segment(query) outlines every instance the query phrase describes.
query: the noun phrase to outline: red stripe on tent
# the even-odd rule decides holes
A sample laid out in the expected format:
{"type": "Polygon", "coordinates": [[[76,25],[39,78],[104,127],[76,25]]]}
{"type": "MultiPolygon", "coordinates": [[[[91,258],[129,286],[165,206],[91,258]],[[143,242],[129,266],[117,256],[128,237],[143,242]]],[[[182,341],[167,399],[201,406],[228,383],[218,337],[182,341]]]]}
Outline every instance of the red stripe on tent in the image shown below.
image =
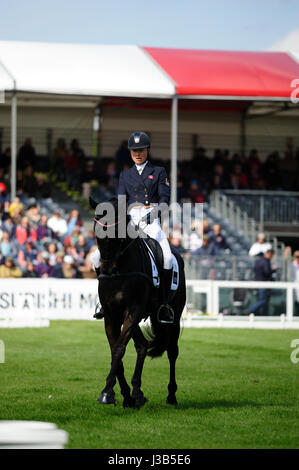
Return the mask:
{"type": "Polygon", "coordinates": [[[188,95],[252,97],[288,98],[293,88],[289,87],[293,78],[299,78],[299,64],[292,59],[287,53],[279,52],[246,52],[224,51],[194,50],[176,49],[154,48],[145,47],[144,49],[160,66],[176,84],[178,95],[188,95]]]}

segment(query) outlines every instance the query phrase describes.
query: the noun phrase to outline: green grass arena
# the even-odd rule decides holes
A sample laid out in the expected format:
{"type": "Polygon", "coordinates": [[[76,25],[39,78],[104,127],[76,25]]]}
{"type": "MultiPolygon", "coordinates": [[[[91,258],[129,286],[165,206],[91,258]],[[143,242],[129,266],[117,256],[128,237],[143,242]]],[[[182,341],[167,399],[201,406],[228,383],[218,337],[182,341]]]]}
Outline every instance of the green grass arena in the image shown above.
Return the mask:
{"type": "MultiPolygon", "coordinates": [[[[110,367],[110,353],[102,322],[76,321],[52,321],[49,328],[0,329],[0,339],[5,343],[5,363],[0,363],[0,419],[35,420],[53,422],[69,433],[69,448],[149,449],[258,448],[299,448],[299,363],[292,363],[290,357],[293,350],[290,346],[292,340],[299,337],[299,330],[184,329],[179,341],[180,353],[177,363],[178,407],[174,408],[165,404],[169,374],[167,355],[157,359],[146,359],[143,375],[143,392],[149,400],[141,410],[123,409],[118,383],[115,388],[118,405],[99,405],[97,400],[110,367]]],[[[124,360],[126,376],[130,383],[135,360],[135,350],[130,341],[124,360]]]]}

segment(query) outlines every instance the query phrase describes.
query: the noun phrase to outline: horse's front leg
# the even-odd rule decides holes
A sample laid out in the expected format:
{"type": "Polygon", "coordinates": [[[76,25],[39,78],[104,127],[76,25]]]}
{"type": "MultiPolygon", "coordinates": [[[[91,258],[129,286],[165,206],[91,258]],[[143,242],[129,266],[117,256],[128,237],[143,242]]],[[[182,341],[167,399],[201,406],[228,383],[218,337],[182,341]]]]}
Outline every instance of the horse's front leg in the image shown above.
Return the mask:
{"type": "MultiPolygon", "coordinates": [[[[120,359],[116,375],[120,385],[121,392],[124,398],[123,407],[132,406],[132,400],[130,394],[130,388],[125,378],[124,372],[124,368],[122,360],[120,359]]],[[[113,349],[117,340],[120,335],[121,329],[121,325],[112,325],[109,317],[105,317],[105,326],[106,334],[110,347],[112,358],[113,349]]],[[[104,404],[115,404],[115,394],[113,390],[109,393],[104,393],[102,392],[99,398],[99,403],[104,404]]]]}
{"type": "Polygon", "coordinates": [[[135,347],[137,354],[137,358],[134,372],[131,383],[133,387],[132,394],[132,398],[134,402],[134,407],[139,408],[144,405],[147,400],[144,396],[141,387],[141,379],[143,367],[148,347],[148,343],[144,337],[138,325],[133,334],[133,338],[135,347]]]}
{"type": "Polygon", "coordinates": [[[104,404],[108,404],[115,403],[115,393],[113,389],[116,382],[116,378],[119,374],[122,384],[121,386],[124,393],[124,398],[127,397],[129,404],[126,406],[130,406],[130,397],[129,399],[130,390],[128,385],[125,380],[122,359],[124,355],[128,341],[129,341],[132,335],[133,323],[131,318],[127,317],[124,323],[120,334],[116,341],[111,350],[112,355],[111,368],[106,380],[106,386],[102,391],[99,399],[99,403],[104,404]]]}

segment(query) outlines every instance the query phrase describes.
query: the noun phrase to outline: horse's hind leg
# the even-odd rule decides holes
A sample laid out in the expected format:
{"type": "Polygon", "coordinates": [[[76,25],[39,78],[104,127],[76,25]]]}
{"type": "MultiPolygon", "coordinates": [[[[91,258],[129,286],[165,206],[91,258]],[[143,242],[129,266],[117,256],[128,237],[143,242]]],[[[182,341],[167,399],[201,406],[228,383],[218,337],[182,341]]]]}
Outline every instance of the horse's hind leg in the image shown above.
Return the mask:
{"type": "Polygon", "coordinates": [[[147,400],[144,396],[141,387],[141,379],[143,367],[148,347],[148,343],[144,337],[138,325],[134,332],[133,337],[135,347],[137,354],[137,358],[134,373],[131,381],[133,388],[132,393],[132,397],[135,407],[139,408],[144,405],[147,400]]]}
{"type": "Polygon", "coordinates": [[[168,386],[168,395],[166,401],[167,404],[172,405],[177,405],[176,394],[177,389],[177,385],[175,377],[175,368],[179,350],[178,347],[179,325],[177,331],[172,331],[170,340],[167,349],[167,353],[169,361],[170,367],[170,378],[168,386]]]}

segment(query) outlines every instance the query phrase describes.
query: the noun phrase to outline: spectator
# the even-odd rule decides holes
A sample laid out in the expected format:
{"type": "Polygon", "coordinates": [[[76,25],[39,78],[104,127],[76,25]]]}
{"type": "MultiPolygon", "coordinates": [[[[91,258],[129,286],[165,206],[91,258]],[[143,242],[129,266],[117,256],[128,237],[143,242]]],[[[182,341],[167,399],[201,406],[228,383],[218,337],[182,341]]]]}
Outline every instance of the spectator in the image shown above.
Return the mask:
{"type": "Polygon", "coordinates": [[[64,244],[65,246],[70,245],[74,246],[77,244],[79,235],[80,235],[81,230],[79,226],[75,226],[73,230],[71,235],[67,235],[64,239],[64,244]]]}
{"type": "Polygon", "coordinates": [[[8,200],[7,195],[7,186],[2,182],[0,182],[0,201],[4,206],[4,203],[8,200]]]}
{"type": "Polygon", "coordinates": [[[70,152],[67,152],[64,158],[64,167],[66,175],[66,178],[68,189],[80,190],[80,175],[81,163],[82,157],[80,151],[83,152],[82,150],[76,147],[76,139],[74,139],[71,144],[71,148],[70,152]]]}
{"type": "Polygon", "coordinates": [[[79,271],[83,279],[96,279],[97,277],[97,275],[93,267],[93,265],[92,261],[88,258],[85,259],[84,265],[79,267],[79,271]]]}
{"type": "Polygon", "coordinates": [[[25,169],[23,173],[23,183],[22,187],[24,192],[30,197],[35,197],[36,193],[36,188],[37,182],[35,177],[33,173],[33,167],[29,165],[25,169]]]}
{"type": "Polygon", "coordinates": [[[213,241],[212,242],[207,234],[204,234],[202,240],[202,246],[196,250],[193,254],[196,255],[205,256],[210,255],[212,256],[216,254],[216,250],[213,241]]]}
{"type": "Polygon", "coordinates": [[[199,249],[202,245],[202,225],[200,221],[195,221],[192,226],[192,231],[189,238],[189,244],[188,242],[190,252],[194,252],[199,249]]]}
{"type": "Polygon", "coordinates": [[[106,171],[106,185],[108,190],[112,192],[112,194],[115,194],[118,183],[118,180],[116,170],[116,165],[114,161],[108,164],[106,171]]]}
{"type": "MultiPolygon", "coordinates": [[[[271,266],[271,260],[273,256],[274,252],[272,248],[269,248],[262,256],[257,258],[254,265],[254,281],[273,281],[273,273],[277,270],[276,266],[271,266]]],[[[260,288],[258,291],[258,302],[248,308],[248,314],[252,313],[260,315],[265,316],[269,314],[268,309],[269,299],[270,301],[271,290],[269,289],[260,288]]]]}
{"type": "Polygon", "coordinates": [[[233,171],[230,175],[230,185],[231,189],[247,189],[249,185],[247,177],[245,173],[243,172],[242,167],[240,164],[236,164],[234,167],[233,171]]]}
{"type": "Polygon", "coordinates": [[[54,266],[53,267],[53,274],[52,272],[53,277],[58,278],[63,278],[63,274],[62,267],[64,256],[64,252],[62,251],[57,251],[56,254],[56,262],[54,266]]]}
{"type": "Polygon", "coordinates": [[[23,184],[23,171],[18,169],[17,171],[16,180],[16,187],[17,193],[18,195],[22,195],[24,193],[23,184]]]}
{"type": "Polygon", "coordinates": [[[94,232],[93,230],[89,230],[86,239],[86,243],[88,247],[88,252],[94,246],[96,246],[95,235],[94,237],[94,232]]]}
{"type": "Polygon", "coordinates": [[[116,159],[117,171],[119,172],[123,170],[124,165],[130,165],[132,162],[130,151],[128,149],[128,145],[127,140],[123,140],[125,141],[122,141],[120,146],[116,153],[115,158],[116,159]]]}
{"type": "Polygon", "coordinates": [[[181,243],[181,239],[177,237],[170,237],[169,240],[170,246],[175,248],[175,249],[180,255],[184,254],[186,250],[183,247],[181,243]]]}
{"type": "Polygon", "coordinates": [[[20,248],[18,252],[17,259],[18,264],[21,269],[25,269],[28,261],[35,262],[36,262],[37,250],[32,242],[27,241],[24,246],[20,248]]]}
{"type": "Polygon", "coordinates": [[[6,257],[4,262],[5,263],[0,266],[0,278],[18,278],[22,276],[22,273],[20,269],[16,266],[12,257],[6,257]]]}
{"type": "Polygon", "coordinates": [[[59,138],[57,141],[56,146],[54,150],[53,161],[53,172],[57,174],[57,177],[58,181],[65,181],[65,175],[64,162],[68,155],[68,152],[65,140],[63,138],[59,138]]]}
{"type": "Polygon", "coordinates": [[[182,202],[185,200],[189,201],[189,194],[187,189],[182,180],[183,179],[178,179],[177,186],[177,198],[178,202],[182,202]]]}
{"type": "Polygon", "coordinates": [[[13,221],[12,217],[11,217],[8,212],[7,215],[3,220],[1,228],[2,228],[3,232],[7,232],[9,236],[10,241],[11,240],[15,238],[16,226],[13,221]]]}
{"type": "Polygon", "coordinates": [[[265,241],[265,234],[263,233],[259,233],[257,239],[257,240],[251,247],[249,251],[249,256],[253,257],[256,256],[260,256],[264,254],[270,247],[271,249],[271,244],[265,241]]]}
{"type": "Polygon", "coordinates": [[[252,149],[248,158],[245,163],[248,169],[253,165],[259,166],[258,167],[260,170],[262,166],[262,164],[259,158],[258,153],[256,149],[252,149]]]}
{"type": "Polygon", "coordinates": [[[34,147],[32,146],[32,142],[30,138],[27,138],[24,143],[22,147],[20,148],[17,159],[18,167],[22,170],[23,170],[29,166],[30,166],[35,169],[36,160],[36,156],[34,147]]]}
{"type": "Polygon", "coordinates": [[[220,255],[224,253],[226,251],[230,251],[230,248],[224,236],[221,232],[221,225],[219,224],[214,224],[213,228],[213,232],[209,234],[210,240],[213,244],[215,252],[214,254],[216,255],[220,255]]]}
{"type": "Polygon", "coordinates": [[[35,194],[36,198],[49,198],[51,195],[51,188],[50,184],[46,181],[45,175],[41,173],[38,173],[36,177],[36,181],[35,194]]]}
{"type": "Polygon", "coordinates": [[[84,152],[82,148],[80,146],[79,140],[77,139],[73,139],[71,143],[71,152],[72,156],[76,158],[78,160],[79,164],[79,167],[82,171],[85,166],[85,161],[86,157],[84,152]]]}
{"type": "Polygon", "coordinates": [[[9,235],[7,232],[3,231],[2,233],[2,237],[0,237],[0,252],[1,258],[4,257],[12,256],[13,255],[12,250],[12,246],[9,240],[9,235]]]}
{"type": "Polygon", "coordinates": [[[4,152],[5,153],[0,154],[0,167],[2,168],[7,172],[9,167],[11,164],[11,151],[10,147],[7,147],[4,152]]]}
{"type": "Polygon", "coordinates": [[[80,217],[79,211],[76,209],[74,209],[70,211],[69,216],[67,220],[67,230],[66,235],[70,235],[72,234],[75,227],[80,227],[80,229],[83,225],[83,223],[80,217]]]}
{"type": "Polygon", "coordinates": [[[41,217],[40,214],[40,207],[36,204],[31,204],[28,208],[25,214],[28,218],[30,226],[36,229],[39,223],[41,217]]]}
{"type": "Polygon", "coordinates": [[[48,216],[44,214],[40,217],[40,221],[38,225],[36,230],[37,234],[37,240],[40,241],[46,242],[53,238],[56,238],[56,236],[52,230],[52,229],[48,227],[48,216]]]}
{"type": "Polygon", "coordinates": [[[10,190],[10,182],[8,178],[8,176],[5,172],[4,168],[0,167],[0,183],[1,183],[6,187],[5,191],[9,192],[10,190]]]}
{"type": "Polygon", "coordinates": [[[203,234],[207,234],[208,235],[211,231],[210,224],[208,220],[209,219],[203,219],[202,228],[203,234]]]}
{"type": "Polygon", "coordinates": [[[295,315],[299,317],[299,250],[298,250],[294,252],[292,266],[292,281],[296,283],[297,283],[298,286],[295,290],[295,315]]]}
{"type": "Polygon", "coordinates": [[[87,245],[86,240],[83,234],[79,234],[75,246],[75,247],[78,254],[80,260],[81,258],[81,262],[84,262],[84,260],[89,250],[87,245]]]}
{"type": "Polygon", "coordinates": [[[34,265],[32,261],[28,261],[26,264],[26,268],[23,273],[23,277],[26,278],[37,278],[38,276],[38,274],[36,273],[34,265]]]}
{"type": "Polygon", "coordinates": [[[199,184],[197,180],[192,180],[191,183],[190,187],[188,191],[188,194],[190,198],[192,203],[203,203],[204,201],[204,197],[202,192],[199,188],[199,184]]]}
{"type": "Polygon", "coordinates": [[[19,244],[23,246],[26,241],[36,241],[37,237],[36,231],[32,228],[29,226],[29,222],[28,217],[22,217],[20,224],[17,225],[16,230],[16,238],[19,244]]]}
{"type": "Polygon", "coordinates": [[[59,211],[54,211],[52,215],[48,220],[47,225],[58,237],[64,237],[64,236],[67,232],[67,224],[65,220],[62,217],[59,211]]]}
{"type": "Polygon", "coordinates": [[[84,183],[89,183],[92,181],[97,179],[97,174],[94,167],[94,160],[88,160],[81,174],[81,182],[84,183]]]}
{"type": "Polygon", "coordinates": [[[195,148],[193,157],[191,161],[191,164],[192,170],[196,175],[200,175],[204,172],[206,174],[210,171],[212,162],[212,160],[206,156],[206,149],[202,147],[198,147],[200,148],[195,148]]]}
{"type": "Polygon", "coordinates": [[[64,258],[62,268],[63,277],[66,278],[78,278],[80,277],[80,273],[74,264],[74,259],[73,257],[69,255],[65,255],[64,258]]]}
{"type": "Polygon", "coordinates": [[[248,181],[250,189],[256,189],[260,188],[262,177],[260,173],[259,167],[260,166],[256,164],[252,164],[250,167],[248,177],[248,181]]]}
{"type": "Polygon", "coordinates": [[[53,275],[53,267],[49,265],[49,254],[47,251],[43,251],[40,256],[41,260],[41,262],[36,266],[35,270],[39,277],[45,278],[54,276],[53,275]]]}
{"type": "Polygon", "coordinates": [[[10,204],[9,209],[9,213],[12,218],[16,217],[19,215],[23,215],[24,213],[24,207],[22,203],[21,202],[19,197],[15,197],[12,203],[10,204]]]}
{"type": "Polygon", "coordinates": [[[56,259],[57,255],[56,256],[57,250],[57,246],[55,242],[50,242],[47,247],[47,249],[49,256],[48,262],[50,266],[54,267],[56,263],[56,259]]]}

